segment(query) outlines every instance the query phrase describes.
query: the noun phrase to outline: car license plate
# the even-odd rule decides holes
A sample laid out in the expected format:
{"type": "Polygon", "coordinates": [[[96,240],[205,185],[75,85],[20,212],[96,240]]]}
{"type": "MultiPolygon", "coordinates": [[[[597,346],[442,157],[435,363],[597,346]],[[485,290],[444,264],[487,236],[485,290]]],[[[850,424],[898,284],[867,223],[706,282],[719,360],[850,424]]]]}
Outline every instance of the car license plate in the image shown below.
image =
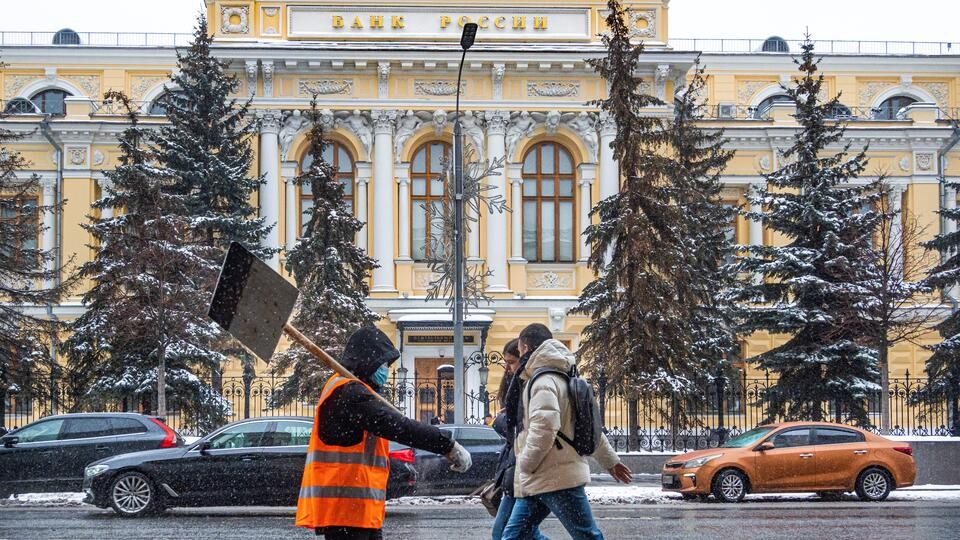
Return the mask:
{"type": "Polygon", "coordinates": [[[676,481],[676,476],[672,475],[662,475],[662,485],[666,487],[670,487],[674,485],[676,481]]]}

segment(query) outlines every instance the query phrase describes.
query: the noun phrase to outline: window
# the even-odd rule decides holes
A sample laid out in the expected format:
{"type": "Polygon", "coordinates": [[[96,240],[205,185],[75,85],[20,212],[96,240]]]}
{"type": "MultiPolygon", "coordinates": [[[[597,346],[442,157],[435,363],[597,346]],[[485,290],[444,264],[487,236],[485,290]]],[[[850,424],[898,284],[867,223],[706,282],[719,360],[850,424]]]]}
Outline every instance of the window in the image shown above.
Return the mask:
{"type": "Polygon", "coordinates": [[[37,249],[39,229],[37,225],[38,216],[36,200],[31,198],[11,197],[0,197],[0,222],[12,223],[14,226],[7,231],[13,230],[14,252],[13,256],[15,263],[22,256],[22,252],[37,249]]]}
{"type": "Polygon", "coordinates": [[[853,431],[835,428],[822,428],[818,427],[816,430],[815,444],[819,445],[842,444],[864,442],[865,439],[862,433],[853,431]]]}
{"type": "Polygon", "coordinates": [[[250,448],[262,446],[261,442],[264,438],[265,432],[270,422],[260,421],[262,422],[250,422],[230,427],[214,436],[210,440],[210,449],[250,448]]]}
{"type": "Polygon", "coordinates": [[[572,158],[568,151],[555,143],[545,142],[534,146],[526,155],[523,162],[523,255],[528,261],[545,262],[572,262],[574,258],[575,223],[574,216],[574,188],[575,178],[572,158]]]}
{"type": "Polygon", "coordinates": [[[423,144],[414,154],[410,169],[411,191],[411,243],[412,257],[419,261],[430,259],[441,254],[434,254],[430,244],[431,230],[434,237],[439,237],[442,226],[443,200],[446,187],[444,166],[449,158],[451,145],[445,142],[436,141],[423,144]]]}
{"type": "Polygon", "coordinates": [[[841,120],[851,119],[855,117],[854,116],[850,108],[840,103],[836,103],[832,108],[832,109],[829,113],[829,118],[841,120]]]}
{"type": "Polygon", "coordinates": [[[789,52],[789,47],[785,39],[778,36],[773,36],[766,39],[762,45],[761,52],[773,52],[784,53],[789,52]]]}
{"type": "Polygon", "coordinates": [[[183,91],[166,91],[152,101],[147,115],[154,116],[166,116],[167,112],[167,100],[173,95],[181,96],[183,91]]]}
{"type": "Polygon", "coordinates": [[[788,448],[793,447],[806,446],[810,444],[810,434],[811,430],[808,428],[797,428],[778,433],[772,440],[775,448],[788,448]]]}
{"type": "Polygon", "coordinates": [[[97,437],[110,436],[112,428],[108,419],[101,417],[87,417],[85,418],[75,418],[67,419],[59,438],[61,440],[76,439],[97,437]]]}
{"type": "MultiPolygon", "coordinates": [[[[325,141],[322,156],[325,162],[332,166],[337,178],[344,186],[344,206],[355,214],[354,203],[354,193],[353,189],[355,176],[354,161],[347,149],[337,141],[325,141]]],[[[313,199],[312,186],[308,184],[300,185],[300,229],[302,234],[310,218],[308,211],[313,208],[313,199]]],[[[308,152],[301,161],[301,174],[309,169],[313,161],[312,157],[308,152]]]]}
{"type": "Polygon", "coordinates": [[[109,419],[112,429],[112,433],[115,435],[122,435],[142,433],[147,432],[147,428],[138,420],[131,418],[111,418],[109,419]]]}
{"type": "Polygon", "coordinates": [[[50,89],[38,93],[31,97],[31,100],[42,113],[57,116],[64,116],[66,112],[65,107],[65,98],[72,95],[60,89],[50,89]]]}
{"type": "Polygon", "coordinates": [[[908,96],[894,96],[883,101],[878,108],[874,109],[874,119],[879,120],[897,120],[900,110],[918,101],[908,96]]]}
{"type": "Polygon", "coordinates": [[[465,428],[460,428],[457,437],[457,442],[466,447],[492,445],[500,445],[503,441],[499,435],[492,429],[472,428],[467,427],[465,428]]]}
{"type": "Polygon", "coordinates": [[[760,120],[769,119],[770,110],[774,103],[788,102],[792,104],[793,100],[789,96],[782,94],[778,94],[767,98],[761,101],[754,110],[753,117],[760,120]]]}
{"type": "Polygon", "coordinates": [[[55,45],[80,45],[81,41],[77,32],[68,28],[59,30],[55,33],[52,42],[55,45]]]}
{"type": "Polygon", "coordinates": [[[308,445],[313,426],[310,423],[301,421],[278,421],[275,430],[266,434],[262,446],[304,446],[308,445]]]}
{"type": "Polygon", "coordinates": [[[59,433],[64,422],[64,419],[58,419],[43,421],[29,425],[14,433],[19,439],[20,443],[53,441],[57,439],[59,433]]]}
{"type": "Polygon", "coordinates": [[[20,114],[39,114],[40,112],[33,102],[23,98],[16,98],[7,102],[7,104],[4,108],[4,113],[13,115],[20,114]]]}

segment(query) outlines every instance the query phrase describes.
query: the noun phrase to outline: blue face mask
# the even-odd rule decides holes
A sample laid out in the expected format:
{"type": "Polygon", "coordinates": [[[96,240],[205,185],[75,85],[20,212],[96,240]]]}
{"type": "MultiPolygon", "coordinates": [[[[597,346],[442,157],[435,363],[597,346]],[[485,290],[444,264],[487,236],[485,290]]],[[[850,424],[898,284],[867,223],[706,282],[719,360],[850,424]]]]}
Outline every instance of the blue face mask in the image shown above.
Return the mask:
{"type": "Polygon", "coordinates": [[[389,373],[388,365],[384,364],[374,373],[372,377],[372,381],[379,387],[383,387],[386,383],[388,379],[389,373]]]}

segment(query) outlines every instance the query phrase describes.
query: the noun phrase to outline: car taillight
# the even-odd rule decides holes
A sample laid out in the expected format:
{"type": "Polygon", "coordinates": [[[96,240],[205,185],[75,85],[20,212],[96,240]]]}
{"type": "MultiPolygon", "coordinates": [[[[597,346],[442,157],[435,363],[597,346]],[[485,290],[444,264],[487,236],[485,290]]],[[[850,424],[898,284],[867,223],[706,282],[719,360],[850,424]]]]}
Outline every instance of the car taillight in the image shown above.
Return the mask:
{"type": "Polygon", "coordinates": [[[415,455],[413,450],[409,448],[405,449],[391,452],[389,454],[390,459],[394,459],[403,462],[411,463],[415,463],[415,455]]]}
{"type": "Polygon", "coordinates": [[[893,450],[903,453],[907,455],[912,456],[912,447],[910,446],[905,446],[901,447],[893,447],[893,450]]]}
{"type": "Polygon", "coordinates": [[[177,436],[175,431],[173,430],[160,420],[155,418],[150,418],[150,420],[162,429],[165,433],[165,437],[158,447],[161,448],[175,448],[177,445],[177,436]]]}

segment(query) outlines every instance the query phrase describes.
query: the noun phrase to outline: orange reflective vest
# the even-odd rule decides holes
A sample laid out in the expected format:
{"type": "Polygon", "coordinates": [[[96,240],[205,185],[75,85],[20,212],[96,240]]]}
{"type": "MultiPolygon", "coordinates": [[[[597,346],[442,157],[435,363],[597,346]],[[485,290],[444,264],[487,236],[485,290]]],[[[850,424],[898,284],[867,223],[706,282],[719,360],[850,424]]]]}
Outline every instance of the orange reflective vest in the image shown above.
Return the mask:
{"type": "MultiPolygon", "coordinates": [[[[344,447],[324,444],[319,438],[320,407],[337,388],[356,380],[334,375],[325,385],[318,402],[314,428],[310,439],[297,507],[296,525],[309,528],[328,527],[351,527],[377,529],[382,528],[385,516],[386,491],[389,474],[389,441],[366,432],[359,444],[344,447]]],[[[371,387],[361,382],[372,392],[371,387]]]]}

